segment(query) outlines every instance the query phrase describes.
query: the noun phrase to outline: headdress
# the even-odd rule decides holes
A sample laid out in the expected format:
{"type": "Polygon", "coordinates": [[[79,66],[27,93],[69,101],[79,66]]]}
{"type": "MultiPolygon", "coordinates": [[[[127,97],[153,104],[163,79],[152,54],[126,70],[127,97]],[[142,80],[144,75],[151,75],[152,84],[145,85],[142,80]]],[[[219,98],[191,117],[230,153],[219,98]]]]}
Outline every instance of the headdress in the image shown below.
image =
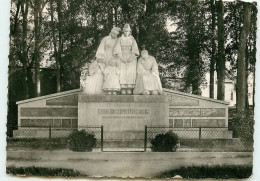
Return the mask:
{"type": "Polygon", "coordinates": [[[130,25],[129,24],[125,24],[123,28],[123,30],[126,30],[131,31],[130,25]]]}
{"type": "Polygon", "coordinates": [[[111,31],[112,32],[116,33],[118,36],[119,32],[120,34],[121,28],[117,27],[113,27],[111,31]]]}
{"type": "Polygon", "coordinates": [[[142,49],[141,54],[148,54],[148,51],[147,50],[143,50],[142,49]]]}

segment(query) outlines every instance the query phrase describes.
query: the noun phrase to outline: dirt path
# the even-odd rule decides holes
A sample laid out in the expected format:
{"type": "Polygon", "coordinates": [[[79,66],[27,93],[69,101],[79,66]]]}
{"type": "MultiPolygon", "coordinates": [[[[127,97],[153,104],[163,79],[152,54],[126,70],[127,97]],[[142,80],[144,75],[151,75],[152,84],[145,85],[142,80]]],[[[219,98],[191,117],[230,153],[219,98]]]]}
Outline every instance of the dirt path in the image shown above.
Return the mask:
{"type": "Polygon", "coordinates": [[[26,167],[33,166],[40,167],[63,168],[75,169],[82,173],[93,177],[100,176],[113,177],[111,176],[122,177],[153,177],[158,174],[165,171],[183,166],[190,166],[195,165],[199,166],[204,165],[252,165],[252,153],[246,152],[187,152],[165,153],[130,153],[124,152],[90,153],[78,153],[66,151],[53,151],[55,152],[43,151],[34,152],[26,151],[21,152],[15,151],[9,151],[7,154],[7,166],[26,167]]]}

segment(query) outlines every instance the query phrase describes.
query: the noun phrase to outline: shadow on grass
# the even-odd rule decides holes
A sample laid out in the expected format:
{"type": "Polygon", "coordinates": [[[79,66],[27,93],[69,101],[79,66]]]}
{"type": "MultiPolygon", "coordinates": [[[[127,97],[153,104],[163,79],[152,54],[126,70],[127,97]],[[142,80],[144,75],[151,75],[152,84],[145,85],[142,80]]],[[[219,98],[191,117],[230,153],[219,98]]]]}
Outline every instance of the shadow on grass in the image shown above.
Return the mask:
{"type": "Polygon", "coordinates": [[[234,179],[249,178],[252,174],[252,166],[224,166],[218,165],[220,166],[201,166],[183,167],[164,172],[156,176],[158,178],[171,178],[177,175],[179,175],[186,179],[191,178],[197,179],[200,178],[212,178],[221,179],[236,178],[234,179]]]}
{"type": "Polygon", "coordinates": [[[51,168],[33,167],[7,167],[6,169],[6,173],[11,175],[22,176],[53,176],[70,177],[77,177],[86,176],[88,175],[84,175],[79,172],[72,169],[53,168],[51,168]]]}

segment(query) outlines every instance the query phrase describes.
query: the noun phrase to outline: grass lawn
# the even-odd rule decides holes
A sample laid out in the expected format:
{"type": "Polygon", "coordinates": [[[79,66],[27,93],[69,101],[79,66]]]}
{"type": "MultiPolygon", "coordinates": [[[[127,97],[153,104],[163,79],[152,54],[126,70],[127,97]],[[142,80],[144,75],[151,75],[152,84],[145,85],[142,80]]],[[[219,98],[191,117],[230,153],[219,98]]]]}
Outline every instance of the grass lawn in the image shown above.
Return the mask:
{"type": "Polygon", "coordinates": [[[171,178],[177,175],[179,175],[186,179],[191,178],[197,179],[200,178],[215,178],[220,179],[237,178],[235,179],[249,178],[252,174],[252,166],[231,166],[223,165],[225,166],[218,165],[220,166],[198,166],[186,167],[182,167],[178,169],[175,169],[161,173],[162,174],[157,175],[158,178],[171,178]]]}
{"type": "Polygon", "coordinates": [[[53,168],[51,168],[33,167],[7,167],[6,169],[6,173],[8,174],[20,176],[56,176],[69,177],[73,177],[86,176],[88,175],[84,175],[79,172],[72,169],[53,168]]]}

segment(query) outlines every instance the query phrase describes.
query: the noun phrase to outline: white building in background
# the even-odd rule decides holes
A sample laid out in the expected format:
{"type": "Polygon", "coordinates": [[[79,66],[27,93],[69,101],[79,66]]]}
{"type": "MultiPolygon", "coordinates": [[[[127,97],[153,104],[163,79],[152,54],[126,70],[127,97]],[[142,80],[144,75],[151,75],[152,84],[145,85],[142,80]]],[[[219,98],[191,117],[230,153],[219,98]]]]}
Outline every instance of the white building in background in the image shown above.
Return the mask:
{"type": "MultiPolygon", "coordinates": [[[[235,81],[233,80],[229,80],[227,79],[225,83],[225,101],[230,102],[230,105],[228,106],[235,106],[236,104],[236,90],[235,81]]],[[[249,105],[253,105],[253,75],[251,74],[249,74],[248,81],[248,95],[249,105]]],[[[207,97],[209,97],[209,85],[210,75],[208,72],[206,75],[206,85],[201,88],[202,92],[202,96],[207,97]]],[[[214,89],[214,98],[217,99],[217,86],[216,71],[215,74],[215,79],[214,84],[215,82],[214,89]]]]}

